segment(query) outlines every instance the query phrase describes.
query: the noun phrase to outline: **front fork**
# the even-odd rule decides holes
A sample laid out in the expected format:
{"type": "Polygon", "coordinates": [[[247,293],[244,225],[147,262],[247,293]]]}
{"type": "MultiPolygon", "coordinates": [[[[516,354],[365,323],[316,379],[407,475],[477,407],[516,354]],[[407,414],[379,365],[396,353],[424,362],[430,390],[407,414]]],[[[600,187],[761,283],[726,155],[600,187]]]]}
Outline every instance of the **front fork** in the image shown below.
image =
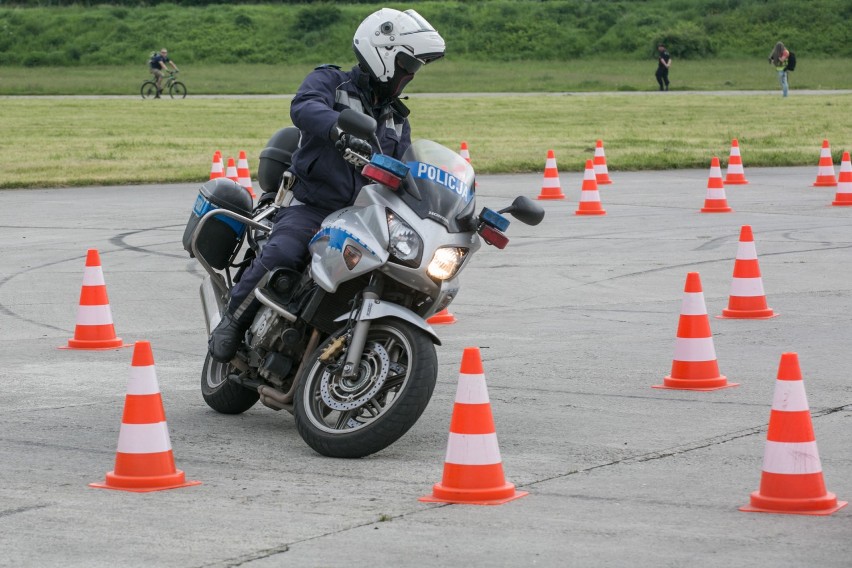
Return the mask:
{"type": "Polygon", "coordinates": [[[342,377],[349,378],[357,375],[372,319],[362,318],[362,314],[367,315],[373,303],[380,299],[383,281],[380,274],[374,273],[367,288],[363,291],[361,304],[348,347],[342,372],[342,377]]]}

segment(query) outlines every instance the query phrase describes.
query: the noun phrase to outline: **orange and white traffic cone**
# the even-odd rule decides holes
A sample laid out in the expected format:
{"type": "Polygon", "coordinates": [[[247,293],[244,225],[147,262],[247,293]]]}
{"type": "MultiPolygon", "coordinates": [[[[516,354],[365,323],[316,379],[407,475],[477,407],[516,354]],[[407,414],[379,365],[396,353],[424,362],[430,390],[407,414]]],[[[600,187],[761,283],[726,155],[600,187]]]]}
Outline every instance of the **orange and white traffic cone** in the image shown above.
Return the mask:
{"type": "Polygon", "coordinates": [[[547,155],[543,181],[541,191],[537,199],[542,200],[548,200],[565,199],[565,195],[562,193],[554,150],[548,150],[547,155]]]}
{"type": "Polygon", "coordinates": [[[239,154],[237,165],[237,170],[238,182],[240,186],[246,189],[252,198],[257,198],[253,190],[251,177],[246,152],[241,150],[239,154]]]}
{"type": "Polygon", "coordinates": [[[235,161],[233,157],[229,157],[225,174],[225,177],[239,184],[239,176],[237,170],[235,161]]]}
{"type": "Polygon", "coordinates": [[[582,183],[580,201],[574,215],[605,215],[606,211],[602,207],[600,199],[600,195],[597,184],[595,171],[592,160],[587,160],[585,165],[584,178],[582,183]]]}
{"type": "Polygon", "coordinates": [[[711,164],[707,187],[707,191],[704,206],[700,211],[704,213],[719,213],[730,212],[733,210],[728,205],[726,198],[721,172],[720,163],[718,157],[713,156],[711,160],[711,164]]]}
{"type": "Polygon", "coordinates": [[[471,163],[470,155],[468,145],[466,141],[461,141],[459,155],[463,158],[469,163],[471,163]]]}
{"type": "Polygon", "coordinates": [[[211,167],[210,175],[209,179],[211,180],[219,178],[224,176],[224,171],[222,159],[221,152],[217,150],[214,154],[211,167]]]}
{"type": "Polygon", "coordinates": [[[90,483],[90,487],[138,492],[146,492],[198,485],[200,481],[186,481],[184,472],[175,468],[173,453],[161,396],[156,375],[151,347],[149,341],[138,341],[135,345],[119,436],[114,470],[106,474],[104,483],[90,483]]]}
{"type": "Polygon", "coordinates": [[[850,163],[850,156],[849,152],[844,152],[842,158],[840,169],[836,195],[832,205],[837,206],[852,206],[852,163],[850,163]]]}
{"type": "Polygon", "coordinates": [[[464,350],[452,417],[442,480],[434,485],[432,494],[418,499],[423,502],[432,502],[487,505],[498,505],[528,495],[523,491],[516,491],[515,486],[505,480],[499,448],[479,348],[469,347],[464,350]]]}
{"type": "Polygon", "coordinates": [[[726,176],[724,180],[724,184],[740,185],[749,183],[745,178],[743,166],[738,143],[738,141],[735,137],[732,142],[726,176]]]}
{"type": "Polygon", "coordinates": [[[123,343],[122,339],[116,336],[98,249],[88,249],[84,271],[83,280],[76,318],[74,337],[68,341],[66,346],[60,346],[59,349],[99,350],[115,349],[130,346],[123,343]]]}
{"type": "Polygon", "coordinates": [[[772,309],[768,307],[763,285],[751,226],[744,224],[741,228],[738,248],[733,271],[733,275],[728,306],[717,319],[769,319],[777,316],[772,309]]]}
{"type": "Polygon", "coordinates": [[[612,182],[608,175],[608,169],[602,140],[597,140],[595,149],[593,162],[596,179],[598,185],[602,185],[611,184],[612,182]]]}
{"type": "MultiPolygon", "coordinates": [[[[460,145],[460,149],[459,154],[468,164],[471,164],[470,154],[467,142],[463,140],[460,145]]],[[[474,184],[475,188],[479,187],[478,181],[475,181],[474,184]]]]}
{"type": "Polygon", "coordinates": [[[812,515],[829,515],[846,506],[848,502],[838,501],[836,496],[826,490],[805,389],[796,352],[788,352],[781,355],[770,416],[759,490],[751,493],[749,504],[739,508],[743,512],[755,512],[812,515]]]}
{"type": "Polygon", "coordinates": [[[426,321],[431,325],[451,324],[456,323],[456,319],[453,314],[448,311],[448,309],[443,309],[427,319],[426,321]]]}
{"type": "Polygon", "coordinates": [[[835,176],[832,156],[829,141],[824,138],[821,150],[818,166],[818,172],[816,180],[813,185],[819,187],[832,187],[837,186],[837,180],[835,176]]]}
{"type": "Polygon", "coordinates": [[[652,386],[656,388],[682,390],[711,391],[736,386],[738,383],[728,383],[726,377],[720,374],[717,361],[699,273],[690,271],[687,275],[675,345],[671,374],[664,379],[664,384],[652,386]]]}

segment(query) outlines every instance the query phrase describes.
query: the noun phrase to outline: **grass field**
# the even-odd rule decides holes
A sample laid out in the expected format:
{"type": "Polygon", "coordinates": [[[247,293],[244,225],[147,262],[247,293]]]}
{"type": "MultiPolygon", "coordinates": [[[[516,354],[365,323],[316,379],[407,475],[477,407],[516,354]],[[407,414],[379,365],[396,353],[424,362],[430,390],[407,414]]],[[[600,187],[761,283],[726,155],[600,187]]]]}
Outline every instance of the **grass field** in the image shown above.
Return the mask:
{"type": "MultiPolygon", "coordinates": [[[[424,68],[408,88],[408,93],[429,92],[542,92],[649,91],[658,88],[654,78],[656,61],[600,60],[492,62],[454,60],[450,57],[424,68]]],[[[144,65],[130,67],[0,67],[0,95],[138,95],[141,82],[150,77],[144,65]]],[[[180,77],[187,85],[190,95],[205,94],[278,94],[294,92],[312,65],[226,65],[200,66],[182,65],[178,54],[173,54],[181,71],[180,77]]],[[[763,58],[747,59],[674,60],[670,75],[673,90],[772,90],[778,88],[776,73],[763,58]]],[[[847,59],[800,59],[797,71],[790,73],[791,89],[852,89],[852,66],[847,59]]],[[[350,60],[336,62],[347,70],[354,62],[350,60]]]]}
{"type": "MultiPolygon", "coordinates": [[[[473,166],[481,173],[542,171],[547,150],[555,150],[560,170],[581,171],[585,160],[592,157],[596,138],[604,140],[608,164],[611,171],[706,167],[715,154],[726,164],[732,138],[739,138],[744,166],[817,165],[822,139],[830,139],[837,163],[843,150],[852,146],[852,125],[848,119],[852,94],[796,96],[795,91],[785,100],[778,94],[727,95],[721,94],[635,93],[469,97],[413,97],[409,102],[414,137],[432,139],[457,150],[462,139],[469,144],[473,166]]],[[[253,174],[257,167],[257,157],[274,131],[289,124],[289,98],[188,98],[184,100],[147,100],[135,97],[106,99],[66,98],[7,98],[3,100],[4,137],[0,138],[0,188],[45,187],[110,184],[190,182],[206,180],[213,152],[220,149],[226,158],[246,150],[253,174]]]]}

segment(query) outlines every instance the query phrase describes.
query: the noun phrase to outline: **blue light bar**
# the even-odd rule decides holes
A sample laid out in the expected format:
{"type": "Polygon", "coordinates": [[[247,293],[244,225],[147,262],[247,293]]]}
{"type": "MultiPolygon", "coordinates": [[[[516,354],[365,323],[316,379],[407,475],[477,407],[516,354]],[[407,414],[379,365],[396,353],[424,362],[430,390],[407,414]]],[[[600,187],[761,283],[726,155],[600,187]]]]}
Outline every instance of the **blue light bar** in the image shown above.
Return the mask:
{"type": "Polygon", "coordinates": [[[510,224],[509,219],[501,215],[495,211],[484,207],[480,214],[480,220],[502,232],[506,231],[510,224]]]}

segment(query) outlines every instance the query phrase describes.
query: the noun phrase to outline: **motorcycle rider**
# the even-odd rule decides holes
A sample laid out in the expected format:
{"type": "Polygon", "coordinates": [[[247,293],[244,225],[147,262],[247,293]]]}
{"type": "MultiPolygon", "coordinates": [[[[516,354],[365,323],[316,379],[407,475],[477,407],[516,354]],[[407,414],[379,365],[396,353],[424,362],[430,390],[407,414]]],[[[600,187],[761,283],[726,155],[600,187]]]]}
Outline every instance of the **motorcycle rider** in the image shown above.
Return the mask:
{"type": "Polygon", "coordinates": [[[233,358],[260,305],[252,292],[270,271],[280,267],[301,271],[308,262],[308,245],[324,218],[334,211],[352,205],[358,193],[367,182],[358,169],[342,157],[347,149],[369,156],[374,150],[368,142],[341,132],[337,125],[337,117],[342,110],[350,108],[372,116],[377,122],[376,134],[384,154],[400,159],[411,143],[407,109],[398,97],[420,67],[442,57],[445,51],[444,40],[425,19],[413,10],[400,11],[383,7],[369,16],[357,27],[352,45],[359,64],[347,72],[334,65],[319,66],[305,78],[291,103],[290,114],[293,123],[301,132],[299,147],[293,154],[291,167],[293,200],[276,214],[272,231],[259,257],[252,261],[232,290],[226,313],[209,338],[208,346],[212,359],[226,363],[233,358]]]}

